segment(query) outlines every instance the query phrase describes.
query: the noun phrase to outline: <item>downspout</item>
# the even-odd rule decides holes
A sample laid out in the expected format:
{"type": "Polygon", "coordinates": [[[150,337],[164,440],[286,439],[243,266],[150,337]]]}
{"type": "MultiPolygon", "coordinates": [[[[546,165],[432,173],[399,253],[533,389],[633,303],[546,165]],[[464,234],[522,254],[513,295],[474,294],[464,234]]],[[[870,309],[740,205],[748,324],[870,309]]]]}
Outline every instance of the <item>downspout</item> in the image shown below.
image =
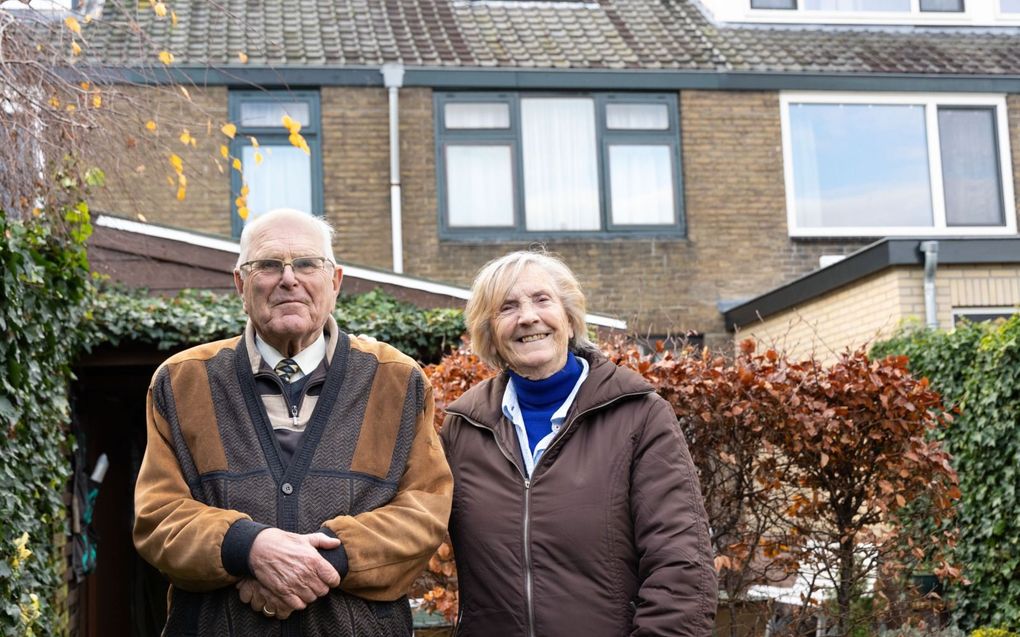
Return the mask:
{"type": "Polygon", "coordinates": [[[926,326],[931,329],[938,329],[935,277],[938,259],[938,241],[925,241],[919,246],[924,255],[924,293],[926,326]]]}
{"type": "Polygon", "coordinates": [[[398,91],[402,85],[404,74],[404,68],[402,64],[396,63],[386,63],[380,70],[383,76],[384,86],[388,89],[389,105],[390,186],[392,254],[392,268],[395,273],[403,273],[401,190],[400,171],[399,101],[398,91]]]}

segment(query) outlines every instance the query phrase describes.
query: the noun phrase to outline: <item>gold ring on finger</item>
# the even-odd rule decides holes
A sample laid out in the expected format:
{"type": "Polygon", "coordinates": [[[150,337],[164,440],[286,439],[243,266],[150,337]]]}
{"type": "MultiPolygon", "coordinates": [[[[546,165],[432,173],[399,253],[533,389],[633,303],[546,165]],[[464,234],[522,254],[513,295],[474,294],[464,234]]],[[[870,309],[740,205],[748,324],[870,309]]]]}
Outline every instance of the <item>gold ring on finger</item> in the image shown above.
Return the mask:
{"type": "Polygon", "coordinates": [[[276,616],[276,611],[269,608],[265,605],[263,605],[262,612],[266,617],[272,618],[276,616]]]}

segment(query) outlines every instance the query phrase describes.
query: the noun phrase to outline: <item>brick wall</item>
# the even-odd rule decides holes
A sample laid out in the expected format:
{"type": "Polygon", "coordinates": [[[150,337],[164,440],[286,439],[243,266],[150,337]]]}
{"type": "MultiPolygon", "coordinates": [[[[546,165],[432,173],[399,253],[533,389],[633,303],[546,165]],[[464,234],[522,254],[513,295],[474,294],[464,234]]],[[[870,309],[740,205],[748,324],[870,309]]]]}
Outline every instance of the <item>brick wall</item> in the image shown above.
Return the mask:
{"type": "MultiPolygon", "coordinates": [[[[592,310],[626,318],[638,332],[666,333],[693,330],[705,333],[710,345],[729,341],[716,302],[748,298],[817,267],[820,254],[844,254],[866,243],[859,240],[791,240],[787,237],[778,94],[768,93],[687,91],[680,95],[686,215],[689,233],[686,239],[619,239],[588,241],[547,241],[548,248],[561,254],[578,275],[587,290],[592,310]]],[[[467,285],[478,268],[488,260],[514,249],[528,248],[528,242],[470,243],[437,239],[432,102],[427,90],[401,91],[404,187],[405,266],[409,274],[467,285]]]]}
{"type": "MultiPolygon", "coordinates": [[[[925,315],[923,284],[923,267],[890,268],[751,325],[746,326],[735,335],[737,341],[750,337],[784,350],[796,358],[813,354],[825,361],[832,361],[848,347],[853,348],[889,336],[907,320],[924,323],[925,315]]],[[[953,327],[953,310],[958,308],[1003,307],[1020,307],[1020,267],[1000,265],[967,266],[943,265],[936,270],[936,312],[939,328],[946,329],[953,327]]]]}
{"type": "Polygon", "coordinates": [[[120,96],[109,98],[107,107],[137,116],[126,115],[119,121],[127,123],[117,130],[103,130],[96,135],[96,144],[108,147],[108,153],[101,164],[107,175],[106,187],[96,190],[91,203],[93,210],[134,218],[141,214],[147,221],[229,236],[231,203],[229,165],[220,157],[219,146],[230,141],[218,130],[228,118],[227,89],[220,87],[205,89],[189,88],[190,102],[175,88],[119,88],[120,96]],[[166,180],[174,175],[168,159],[170,152],[181,156],[188,181],[185,200],[176,199],[177,185],[166,180]],[[179,137],[185,129],[196,139],[195,147],[181,143],[179,137]],[[158,125],[155,133],[148,132],[143,124],[150,119],[158,125]]]}
{"type": "MultiPolygon", "coordinates": [[[[846,254],[872,241],[868,239],[791,239],[787,235],[779,103],[777,92],[684,91],[679,95],[683,152],[684,198],[688,237],[681,239],[550,240],[545,244],[575,268],[590,297],[590,310],[625,318],[637,332],[659,334],[693,331],[705,333],[708,345],[721,345],[730,341],[716,303],[751,298],[816,268],[820,254],[846,254]]],[[[142,162],[140,148],[117,148],[108,187],[95,198],[95,208],[129,216],[141,213],[150,221],[229,235],[229,174],[219,174],[215,161],[222,138],[217,129],[227,116],[226,89],[191,90],[192,104],[185,106],[179,97],[150,97],[165,147],[183,156],[189,181],[187,200],[179,203],[165,180],[170,171],[164,155],[142,162]],[[176,138],[185,123],[199,141],[196,149],[185,148],[176,138]]],[[[321,90],[324,214],[339,229],[335,248],[343,261],[380,268],[391,268],[387,93],[380,87],[326,87],[321,90]]],[[[400,90],[403,258],[406,274],[466,286],[483,263],[510,250],[528,248],[529,242],[468,242],[439,240],[432,90],[412,87],[400,90]]],[[[1009,97],[1013,166],[1020,166],[1020,96],[1009,97]]]]}

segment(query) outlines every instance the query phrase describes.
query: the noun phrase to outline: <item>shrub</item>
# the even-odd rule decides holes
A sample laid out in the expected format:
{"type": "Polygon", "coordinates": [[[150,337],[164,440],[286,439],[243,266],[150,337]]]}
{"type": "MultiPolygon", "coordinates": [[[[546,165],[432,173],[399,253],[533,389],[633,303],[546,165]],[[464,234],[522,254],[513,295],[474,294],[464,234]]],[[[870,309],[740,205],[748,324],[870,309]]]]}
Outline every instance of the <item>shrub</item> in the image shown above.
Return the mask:
{"type": "Polygon", "coordinates": [[[986,625],[1020,625],[1020,528],[1020,502],[1016,493],[1020,470],[1020,439],[1015,430],[1020,418],[1020,315],[1014,315],[1010,320],[993,324],[965,323],[950,333],[908,328],[890,340],[876,344],[874,352],[897,352],[908,356],[910,369],[917,375],[924,375],[960,410],[953,426],[936,433],[941,437],[959,475],[962,497],[958,505],[959,542],[954,552],[954,561],[964,565],[967,585],[949,586],[949,596],[955,603],[957,620],[965,629],[986,625]]]}

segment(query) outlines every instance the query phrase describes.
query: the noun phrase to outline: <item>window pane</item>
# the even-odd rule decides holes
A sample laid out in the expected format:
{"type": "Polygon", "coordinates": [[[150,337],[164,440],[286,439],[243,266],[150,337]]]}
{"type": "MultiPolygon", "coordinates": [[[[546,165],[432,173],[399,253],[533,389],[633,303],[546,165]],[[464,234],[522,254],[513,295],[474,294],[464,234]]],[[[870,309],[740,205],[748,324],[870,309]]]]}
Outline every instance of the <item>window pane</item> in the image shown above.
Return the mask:
{"type": "Polygon", "coordinates": [[[910,12],[910,0],[804,0],[804,9],[809,10],[842,11],[897,11],[910,12]]]}
{"type": "Polygon", "coordinates": [[[607,128],[612,129],[661,130],[667,130],[669,126],[668,110],[665,104],[625,104],[611,103],[606,105],[607,128]]]}
{"type": "Polygon", "coordinates": [[[951,226],[1002,225],[1004,221],[1000,179],[1001,172],[997,154],[997,136],[993,109],[939,108],[938,115],[947,223],[951,226]]]}
{"type": "Polygon", "coordinates": [[[505,103],[448,103],[444,105],[445,125],[447,129],[505,129],[510,127],[509,105],[505,103]]]}
{"type": "Polygon", "coordinates": [[[243,178],[249,189],[247,202],[251,219],[264,212],[277,208],[292,208],[312,214],[311,158],[298,148],[288,145],[271,146],[264,143],[258,151],[264,158],[260,165],[256,165],[255,156],[256,149],[248,144],[242,148],[243,178]]]}
{"type": "Polygon", "coordinates": [[[599,192],[595,131],[594,101],[589,98],[521,98],[521,107],[526,223],[527,230],[596,230],[600,228],[599,192]]]}
{"type": "Polygon", "coordinates": [[[920,0],[920,11],[943,12],[964,12],[964,0],[920,0]]]}
{"type": "Polygon", "coordinates": [[[796,9],[796,0],[751,0],[751,9],[796,9]]]}
{"type": "Polygon", "coordinates": [[[911,226],[924,227],[933,225],[933,221],[924,107],[908,105],[791,104],[789,113],[797,225],[803,228],[911,226]]]}
{"type": "Polygon", "coordinates": [[[1020,0],[1001,0],[1001,4],[1000,8],[1003,13],[1020,13],[1020,0]]]}
{"type": "Polygon", "coordinates": [[[609,149],[612,222],[617,225],[666,225],[675,222],[670,146],[634,145],[611,145],[609,149]]]}
{"type": "Polygon", "coordinates": [[[511,150],[509,146],[451,145],[446,148],[447,199],[448,222],[451,227],[477,227],[510,226],[514,224],[514,204],[511,150]]]}
{"type": "Polygon", "coordinates": [[[310,120],[309,103],[302,101],[286,102],[267,101],[263,102],[243,101],[241,105],[240,127],[278,127],[283,128],[282,120],[284,115],[288,115],[303,126],[308,126],[310,120]]]}

